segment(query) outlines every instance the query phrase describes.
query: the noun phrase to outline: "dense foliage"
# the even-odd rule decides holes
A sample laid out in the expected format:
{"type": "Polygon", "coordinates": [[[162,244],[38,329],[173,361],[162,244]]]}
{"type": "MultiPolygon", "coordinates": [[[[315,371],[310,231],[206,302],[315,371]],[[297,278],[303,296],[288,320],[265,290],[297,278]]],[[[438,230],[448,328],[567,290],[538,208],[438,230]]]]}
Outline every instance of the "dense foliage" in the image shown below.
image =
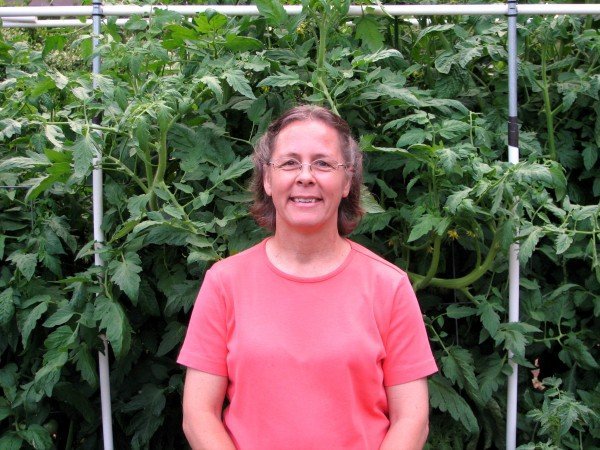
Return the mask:
{"type": "Polygon", "coordinates": [[[430,449],[503,448],[509,349],[519,364],[519,442],[524,449],[593,448],[600,446],[599,324],[600,308],[600,31],[600,21],[591,17],[540,17],[519,19],[521,162],[511,166],[506,161],[507,82],[506,19],[489,17],[434,17],[415,21],[369,14],[346,18],[347,3],[307,0],[302,16],[288,17],[277,0],[259,0],[261,17],[229,18],[211,11],[188,20],[172,12],[158,12],[147,21],[133,16],[122,29],[110,18],[101,38],[102,76],[90,76],[91,40],[87,30],[2,33],[0,49],[0,448],[99,448],[101,444],[97,351],[102,348],[101,333],[110,341],[115,448],[182,448],[185,441],[180,431],[182,371],[174,362],[204,270],[214,261],[252,245],[264,237],[247,213],[251,145],[271,119],[298,102],[325,104],[350,122],[366,156],[364,201],[368,214],[352,237],[408,271],[419,296],[440,370],[430,381],[431,411],[430,449]],[[100,158],[104,174],[104,245],[97,249],[106,265],[95,268],[91,212],[91,174],[94,158],[100,158]],[[521,244],[521,323],[507,323],[507,248],[515,240],[521,244]]]}

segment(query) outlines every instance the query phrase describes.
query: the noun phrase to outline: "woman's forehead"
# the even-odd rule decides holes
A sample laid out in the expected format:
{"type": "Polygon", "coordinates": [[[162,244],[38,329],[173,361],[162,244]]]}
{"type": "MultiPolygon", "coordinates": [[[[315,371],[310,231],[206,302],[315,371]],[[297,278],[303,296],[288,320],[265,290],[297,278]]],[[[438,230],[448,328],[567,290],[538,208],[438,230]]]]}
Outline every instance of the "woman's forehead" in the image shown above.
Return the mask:
{"type": "MultiPolygon", "coordinates": [[[[324,121],[316,119],[295,120],[281,129],[273,142],[271,153],[277,152],[296,153],[301,150],[306,150],[306,147],[311,145],[318,141],[335,149],[340,152],[342,151],[341,138],[339,131],[334,127],[324,121]],[[282,143],[286,148],[281,148],[282,143]]],[[[322,153],[325,154],[329,153],[329,150],[322,153]]],[[[313,150],[318,152],[318,147],[313,150]]],[[[321,149],[326,151],[326,148],[321,149]]]]}

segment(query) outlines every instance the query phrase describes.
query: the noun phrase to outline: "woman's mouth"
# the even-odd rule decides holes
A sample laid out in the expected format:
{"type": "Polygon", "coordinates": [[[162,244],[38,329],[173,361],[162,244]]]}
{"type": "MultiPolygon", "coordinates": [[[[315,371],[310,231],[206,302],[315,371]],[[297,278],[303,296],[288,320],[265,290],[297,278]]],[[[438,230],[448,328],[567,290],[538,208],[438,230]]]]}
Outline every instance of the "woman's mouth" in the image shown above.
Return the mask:
{"type": "Polygon", "coordinates": [[[300,203],[304,204],[315,203],[321,200],[319,198],[311,197],[290,197],[291,201],[295,203],[300,203]]]}

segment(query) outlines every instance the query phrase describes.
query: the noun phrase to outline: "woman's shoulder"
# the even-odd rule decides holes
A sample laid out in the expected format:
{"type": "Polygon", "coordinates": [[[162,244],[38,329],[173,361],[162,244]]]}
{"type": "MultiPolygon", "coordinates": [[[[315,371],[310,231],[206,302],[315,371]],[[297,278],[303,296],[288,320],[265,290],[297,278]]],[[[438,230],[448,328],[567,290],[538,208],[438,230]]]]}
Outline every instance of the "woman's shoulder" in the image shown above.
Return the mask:
{"type": "Polygon", "coordinates": [[[265,252],[264,248],[265,244],[265,240],[264,240],[238,253],[232,254],[214,263],[210,270],[215,273],[224,273],[241,270],[247,270],[251,267],[255,266],[264,258],[265,252]]]}
{"type": "Polygon", "coordinates": [[[394,264],[380,256],[366,247],[354,241],[350,241],[352,249],[357,257],[359,264],[366,270],[370,269],[382,274],[386,274],[391,277],[396,278],[404,278],[408,276],[404,271],[394,264]]]}

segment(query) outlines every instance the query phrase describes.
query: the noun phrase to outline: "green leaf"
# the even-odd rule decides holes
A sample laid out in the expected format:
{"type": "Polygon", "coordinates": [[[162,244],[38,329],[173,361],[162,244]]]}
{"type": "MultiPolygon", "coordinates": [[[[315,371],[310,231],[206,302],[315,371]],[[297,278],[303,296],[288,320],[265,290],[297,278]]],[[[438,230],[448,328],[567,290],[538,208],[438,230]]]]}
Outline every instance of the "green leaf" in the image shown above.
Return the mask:
{"type": "Polygon", "coordinates": [[[12,414],[12,409],[9,403],[4,397],[0,397],[0,422],[7,418],[8,417],[12,414]]]}
{"type": "Polygon", "coordinates": [[[358,67],[362,66],[385,59],[392,58],[402,58],[402,54],[396,49],[390,49],[382,48],[376,52],[365,54],[360,54],[355,57],[352,61],[352,67],[358,67]]]}
{"type": "Polygon", "coordinates": [[[479,428],[478,423],[474,415],[472,410],[468,404],[453,388],[447,380],[438,374],[431,377],[428,381],[429,387],[430,402],[432,407],[438,409],[443,412],[449,412],[452,418],[461,423],[468,432],[473,434],[477,433],[479,428]]]}
{"type": "Polygon", "coordinates": [[[47,167],[50,163],[47,158],[43,155],[38,155],[35,157],[16,157],[5,160],[0,164],[0,172],[12,171],[16,169],[26,170],[30,169],[47,167]]]}
{"type": "Polygon", "coordinates": [[[454,319],[458,319],[468,317],[475,315],[478,311],[474,308],[469,306],[463,306],[452,304],[447,309],[447,317],[454,319]]]}
{"type": "Polygon", "coordinates": [[[443,74],[449,74],[452,67],[457,61],[457,55],[450,51],[445,51],[440,54],[436,59],[434,64],[437,71],[443,74]]]}
{"type": "Polygon", "coordinates": [[[67,305],[61,308],[60,308],[47,318],[42,325],[45,327],[50,328],[62,325],[68,322],[72,318],[75,313],[70,305],[67,305]]]}
{"type": "Polygon", "coordinates": [[[29,425],[27,429],[18,431],[19,435],[28,443],[35,449],[48,449],[53,447],[53,442],[51,437],[49,433],[45,428],[40,425],[34,424],[29,425]]]}
{"type": "Polygon", "coordinates": [[[13,288],[8,288],[0,293],[0,325],[4,325],[8,324],[14,315],[15,309],[13,297],[13,288]]]}
{"type": "Polygon", "coordinates": [[[41,77],[40,81],[37,82],[31,91],[31,96],[35,98],[40,96],[40,95],[44,94],[53,89],[56,88],[56,84],[51,78],[47,77],[41,77]]]}
{"type": "Polygon", "coordinates": [[[220,32],[227,24],[228,19],[224,14],[218,13],[214,10],[208,10],[204,13],[199,15],[194,18],[194,23],[195,27],[199,32],[204,34],[215,33],[220,32]]]}
{"type": "Polygon", "coordinates": [[[585,369],[592,370],[600,368],[598,363],[584,343],[578,338],[574,334],[570,334],[569,338],[564,342],[563,349],[558,353],[561,360],[568,364],[572,364],[572,358],[585,369]]]}
{"type": "Polygon", "coordinates": [[[136,120],[134,130],[135,136],[138,142],[140,149],[144,152],[148,152],[151,136],[150,129],[148,121],[143,115],[136,120]]]}
{"type": "MultiPolygon", "coordinates": [[[[14,119],[8,118],[0,120],[0,140],[6,139],[10,139],[12,136],[20,134],[21,130],[21,123],[14,119]]],[[[0,168],[2,166],[0,163],[0,168]]]]}
{"type": "Polygon", "coordinates": [[[558,255],[563,253],[568,250],[573,242],[573,238],[566,233],[561,233],[557,235],[556,240],[556,254],[558,255]]]}
{"type": "Polygon", "coordinates": [[[415,44],[417,43],[426,36],[430,34],[430,33],[441,32],[449,30],[453,30],[456,26],[453,24],[444,24],[442,25],[435,25],[427,27],[422,29],[417,37],[415,44]]]}
{"type": "Polygon", "coordinates": [[[4,366],[0,368],[0,387],[6,390],[17,385],[19,377],[18,374],[18,368],[16,364],[12,363],[9,363],[4,366]]]}
{"type": "Polygon", "coordinates": [[[213,180],[211,176],[211,181],[216,185],[218,185],[225,181],[233,179],[238,178],[245,173],[253,169],[254,166],[250,157],[247,156],[240,160],[236,160],[223,171],[213,180]]]}
{"type": "Polygon", "coordinates": [[[380,205],[365,185],[361,185],[361,202],[362,206],[367,214],[376,214],[386,212],[380,205]]]}
{"type": "Polygon", "coordinates": [[[122,259],[118,258],[110,262],[108,267],[111,274],[110,279],[121,288],[122,291],[131,299],[134,304],[137,304],[138,290],[139,292],[140,276],[137,274],[142,271],[141,260],[138,254],[133,252],[129,252],[122,256],[122,259]]]}
{"type": "Polygon", "coordinates": [[[519,260],[521,264],[525,264],[531,257],[535,248],[541,237],[543,233],[541,229],[534,227],[524,241],[520,244],[519,249],[519,260]]]}
{"type": "Polygon", "coordinates": [[[531,340],[530,334],[540,332],[542,331],[538,328],[525,323],[515,322],[504,323],[499,326],[497,332],[494,337],[497,346],[504,342],[503,348],[512,351],[515,355],[521,358],[524,358],[526,344],[531,340]]]}
{"type": "Polygon", "coordinates": [[[468,187],[454,192],[447,198],[445,206],[451,214],[455,214],[458,208],[464,200],[468,197],[472,190],[473,189],[468,187]]]}
{"type": "Polygon", "coordinates": [[[98,416],[97,407],[91,404],[90,400],[86,397],[87,389],[81,389],[81,385],[62,381],[55,386],[53,393],[54,398],[71,406],[77,410],[82,418],[88,423],[91,424],[96,423],[98,416]]]}
{"type": "Polygon", "coordinates": [[[216,261],[219,259],[219,255],[215,251],[211,249],[199,249],[190,252],[187,259],[187,264],[193,264],[200,261],[216,261]]]}
{"type": "Polygon", "coordinates": [[[163,208],[163,212],[168,216],[173,217],[171,218],[182,219],[184,216],[184,211],[182,211],[181,207],[176,206],[167,204],[163,208]]]}
{"type": "Polygon", "coordinates": [[[57,148],[62,148],[65,137],[63,132],[61,128],[55,125],[50,125],[46,124],[44,128],[46,138],[57,148]]]}
{"type": "Polygon", "coordinates": [[[142,17],[138,15],[132,15],[127,21],[124,25],[124,29],[131,31],[140,31],[145,30],[148,26],[148,22],[142,17]]]}
{"type": "Polygon", "coordinates": [[[81,344],[76,350],[73,356],[73,359],[76,365],[76,368],[80,373],[83,379],[92,387],[97,387],[98,383],[98,377],[95,359],[92,355],[86,344],[81,344]]]}
{"type": "Polygon", "coordinates": [[[219,102],[223,102],[223,92],[219,79],[213,76],[208,75],[204,76],[200,79],[200,82],[204,83],[213,93],[219,102]]]}
{"type": "Polygon", "coordinates": [[[356,38],[359,40],[372,52],[379,50],[383,46],[384,38],[379,28],[379,22],[373,16],[363,15],[355,22],[356,38]]]}
{"type": "Polygon", "coordinates": [[[6,235],[0,235],[0,260],[2,260],[4,256],[5,244],[6,235]]]}
{"type": "Polygon", "coordinates": [[[598,148],[595,146],[589,144],[585,146],[585,147],[582,153],[583,158],[584,166],[587,170],[592,170],[598,158],[598,148]]]}
{"type": "Polygon", "coordinates": [[[0,448],[4,450],[20,450],[23,444],[23,438],[18,435],[16,431],[8,431],[3,433],[3,434],[0,438],[0,448]]]}
{"type": "Polygon", "coordinates": [[[90,133],[86,133],[85,135],[79,136],[71,148],[73,153],[74,169],[74,175],[78,178],[83,178],[88,174],[92,167],[93,159],[100,156],[100,152],[95,142],[90,133]]]}
{"type": "Polygon", "coordinates": [[[503,385],[506,380],[507,376],[504,372],[504,368],[506,364],[505,360],[498,355],[493,354],[484,359],[478,366],[483,368],[478,376],[478,380],[480,387],[480,392],[482,400],[485,403],[490,400],[494,392],[496,392],[503,385]]]}
{"type": "Polygon", "coordinates": [[[425,214],[419,218],[416,223],[412,228],[407,242],[413,242],[426,235],[436,227],[440,223],[440,218],[433,216],[429,214],[425,214]]]}
{"type": "Polygon", "coordinates": [[[251,87],[243,72],[237,69],[232,69],[234,70],[229,70],[224,73],[224,77],[227,82],[234,90],[243,95],[251,99],[256,99],[251,87]]]}
{"type": "Polygon", "coordinates": [[[29,337],[31,333],[36,326],[37,322],[43,314],[48,308],[48,303],[42,302],[30,310],[26,314],[26,318],[23,322],[21,326],[22,344],[24,349],[27,349],[27,345],[29,337]]]}
{"type": "Polygon", "coordinates": [[[140,194],[142,195],[132,196],[127,200],[127,208],[133,220],[141,217],[146,209],[147,205],[151,198],[151,194],[140,194]]]}
{"type": "Polygon", "coordinates": [[[392,199],[397,197],[398,195],[385,181],[379,178],[376,178],[375,181],[376,183],[380,188],[382,192],[387,198],[391,198],[392,199]]]}
{"type": "Polygon", "coordinates": [[[150,316],[160,316],[160,311],[156,296],[154,291],[150,285],[147,280],[143,279],[140,285],[140,289],[138,303],[139,306],[142,311],[150,316]]]}
{"type": "Polygon", "coordinates": [[[415,144],[421,144],[431,137],[429,133],[419,128],[413,128],[403,133],[396,143],[396,147],[408,147],[415,144]]]}
{"type": "Polygon", "coordinates": [[[118,358],[123,357],[129,350],[131,342],[131,327],[123,309],[119,304],[103,296],[100,296],[96,298],[94,313],[94,319],[100,322],[100,328],[106,331],[106,336],[118,358]]]}
{"type": "Polygon", "coordinates": [[[458,386],[462,389],[466,389],[469,393],[471,397],[480,402],[479,388],[474,369],[475,365],[471,353],[467,349],[455,346],[446,347],[447,354],[441,358],[443,372],[446,378],[458,386]]]}
{"type": "Polygon", "coordinates": [[[500,324],[500,317],[496,311],[494,305],[484,300],[479,303],[477,307],[480,317],[480,319],[485,329],[489,332],[491,337],[493,338],[497,331],[500,324]]]}
{"type": "Polygon", "coordinates": [[[65,36],[58,34],[59,35],[48,35],[44,40],[44,49],[42,52],[42,56],[45,58],[48,54],[54,50],[60,50],[64,49],[67,40],[65,36]]]}
{"type": "Polygon", "coordinates": [[[297,73],[279,73],[276,75],[272,75],[265,78],[258,83],[257,87],[267,86],[276,87],[282,87],[291,86],[303,83],[297,73]]]}
{"type": "Polygon", "coordinates": [[[262,16],[266,19],[268,24],[272,26],[278,26],[283,25],[287,21],[288,17],[287,13],[279,0],[256,0],[256,4],[260,14],[262,16]]]}
{"type": "Polygon", "coordinates": [[[33,276],[37,265],[37,255],[29,253],[19,253],[15,252],[8,257],[8,260],[13,262],[26,279],[30,281],[33,276]]]}
{"type": "Polygon", "coordinates": [[[254,38],[249,37],[245,36],[240,36],[233,34],[228,34],[226,37],[225,47],[233,52],[254,52],[262,50],[263,46],[262,42],[254,38]]]}
{"type": "Polygon", "coordinates": [[[59,381],[61,376],[62,368],[66,363],[68,358],[67,351],[62,349],[54,349],[50,352],[46,353],[45,358],[45,364],[36,372],[33,385],[36,391],[43,392],[46,396],[51,397],[55,386],[59,381]]]}
{"type": "Polygon", "coordinates": [[[175,322],[170,322],[167,326],[161,342],[157,351],[156,356],[164,356],[168,353],[174,348],[180,345],[185,335],[186,327],[178,322],[174,321],[175,322]]]}
{"type": "Polygon", "coordinates": [[[44,342],[44,346],[48,349],[68,349],[75,342],[77,335],[77,330],[73,330],[70,326],[64,325],[57,328],[51,333],[47,337],[44,342]]]}
{"type": "Polygon", "coordinates": [[[164,409],[166,403],[166,399],[164,395],[164,390],[153,384],[144,384],[141,388],[138,394],[133,397],[128,403],[124,404],[120,411],[125,412],[132,412],[141,410],[146,411],[155,416],[160,416],[164,409]]]}

